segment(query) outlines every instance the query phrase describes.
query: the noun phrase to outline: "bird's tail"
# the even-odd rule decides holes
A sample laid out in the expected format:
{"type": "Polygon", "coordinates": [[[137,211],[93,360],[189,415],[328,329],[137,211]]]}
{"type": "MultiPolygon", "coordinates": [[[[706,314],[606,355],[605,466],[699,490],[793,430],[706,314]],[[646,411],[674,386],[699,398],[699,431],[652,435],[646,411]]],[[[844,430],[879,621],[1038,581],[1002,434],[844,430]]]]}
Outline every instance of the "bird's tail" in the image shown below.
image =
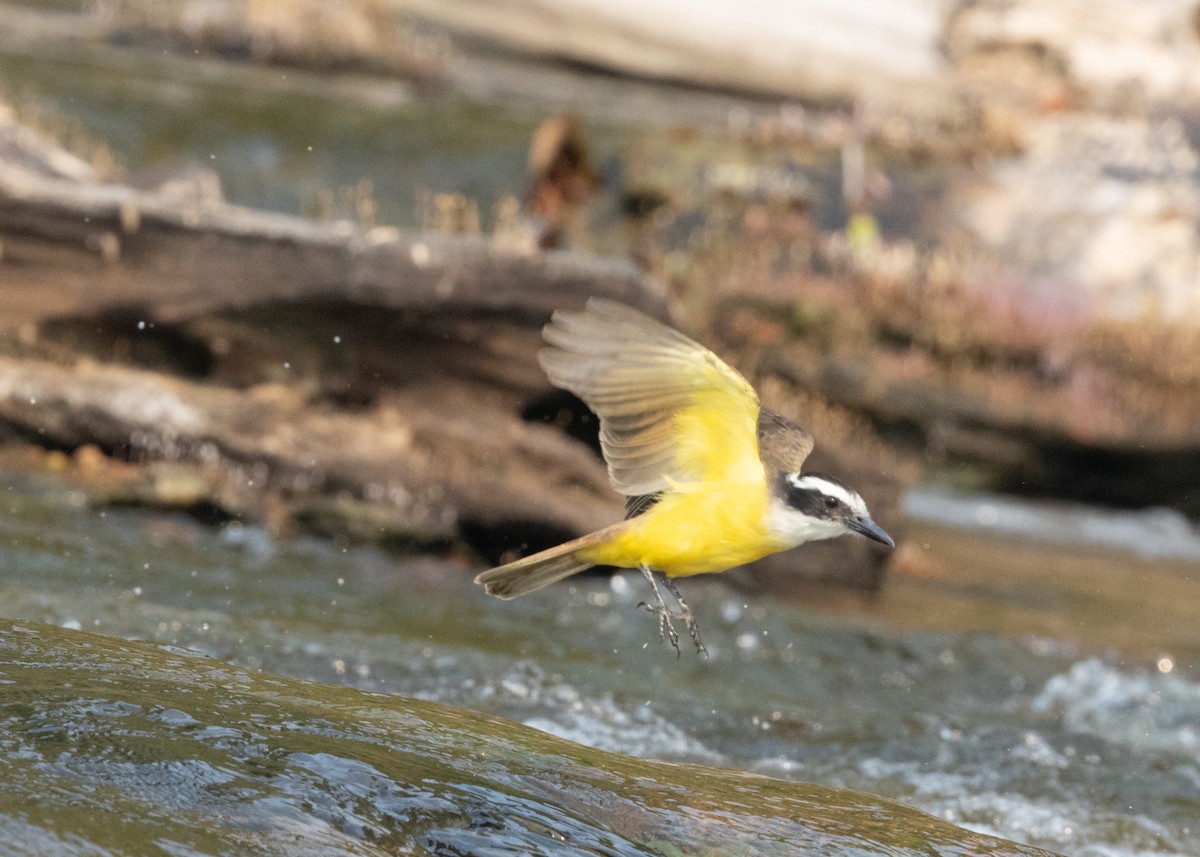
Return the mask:
{"type": "Polygon", "coordinates": [[[484,586],[486,592],[499,598],[507,600],[524,595],[581,572],[597,564],[587,549],[595,546],[612,533],[619,525],[599,531],[479,574],[474,582],[484,586]]]}

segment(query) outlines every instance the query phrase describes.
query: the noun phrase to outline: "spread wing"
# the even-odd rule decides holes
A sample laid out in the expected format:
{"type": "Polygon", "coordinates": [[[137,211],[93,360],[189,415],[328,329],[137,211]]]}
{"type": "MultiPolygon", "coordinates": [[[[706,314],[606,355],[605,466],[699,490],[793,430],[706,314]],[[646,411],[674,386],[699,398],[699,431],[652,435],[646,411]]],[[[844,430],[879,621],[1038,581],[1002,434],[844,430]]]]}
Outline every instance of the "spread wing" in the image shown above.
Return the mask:
{"type": "Polygon", "coordinates": [[[600,442],[615,490],[632,498],[667,490],[671,482],[761,479],[763,470],[759,457],[757,431],[759,408],[757,395],[745,379],[708,350],[678,332],[624,305],[593,297],[582,312],[556,311],[543,333],[550,346],[539,354],[541,364],[553,383],[580,396],[600,418],[600,442]]]}

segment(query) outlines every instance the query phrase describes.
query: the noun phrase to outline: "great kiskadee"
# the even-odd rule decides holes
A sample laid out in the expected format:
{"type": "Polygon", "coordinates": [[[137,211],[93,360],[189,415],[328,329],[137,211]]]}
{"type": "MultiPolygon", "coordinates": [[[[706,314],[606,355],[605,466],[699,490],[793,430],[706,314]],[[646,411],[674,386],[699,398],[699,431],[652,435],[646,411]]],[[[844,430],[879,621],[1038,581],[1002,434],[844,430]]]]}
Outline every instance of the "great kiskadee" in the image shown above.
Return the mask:
{"type": "Polygon", "coordinates": [[[854,532],[894,548],[893,539],[872,520],[860,495],[832,477],[799,472],[814,444],[811,435],[795,423],[760,406],[756,392],[744,378],[707,349],[678,332],[624,305],[593,297],[582,312],[556,311],[542,333],[550,346],[539,353],[540,362],[553,384],[576,394],[600,417],[600,443],[613,487],[626,497],[626,519],[599,531],[477,575],[475,581],[502,600],[518,597],[597,565],[639,569],[651,584],[657,603],[642,605],[658,616],[660,638],[666,635],[678,651],[674,619],[683,619],[699,651],[704,651],[693,616],[670,578],[722,571],[804,543],[854,532]],[[666,608],[653,573],[660,573],[679,605],[678,614],[666,608]]]}

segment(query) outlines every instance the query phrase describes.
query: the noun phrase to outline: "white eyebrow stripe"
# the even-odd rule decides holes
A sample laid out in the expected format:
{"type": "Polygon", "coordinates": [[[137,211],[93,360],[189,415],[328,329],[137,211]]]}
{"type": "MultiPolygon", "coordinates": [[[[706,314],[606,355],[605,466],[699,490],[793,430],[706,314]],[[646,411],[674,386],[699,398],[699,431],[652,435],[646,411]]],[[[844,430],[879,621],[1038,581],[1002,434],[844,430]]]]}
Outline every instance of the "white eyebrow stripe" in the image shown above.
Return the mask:
{"type": "Polygon", "coordinates": [[[798,474],[789,474],[787,479],[795,488],[803,490],[815,490],[827,495],[831,495],[840,500],[853,510],[860,512],[865,511],[865,504],[859,496],[842,486],[828,481],[818,476],[806,476],[798,474]]]}

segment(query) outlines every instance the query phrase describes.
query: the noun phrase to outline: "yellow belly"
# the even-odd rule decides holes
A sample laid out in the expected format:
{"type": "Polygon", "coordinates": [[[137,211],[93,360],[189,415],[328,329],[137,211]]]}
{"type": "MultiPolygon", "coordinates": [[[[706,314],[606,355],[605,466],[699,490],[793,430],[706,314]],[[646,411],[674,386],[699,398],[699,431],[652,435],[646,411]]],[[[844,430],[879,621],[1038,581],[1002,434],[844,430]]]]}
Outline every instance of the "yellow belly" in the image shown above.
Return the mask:
{"type": "Polygon", "coordinates": [[[787,547],[771,537],[767,527],[767,490],[764,481],[751,482],[692,483],[668,494],[648,511],[614,532],[612,538],[586,549],[581,557],[595,563],[630,568],[646,565],[671,577],[722,571],[754,560],[787,547]]]}

